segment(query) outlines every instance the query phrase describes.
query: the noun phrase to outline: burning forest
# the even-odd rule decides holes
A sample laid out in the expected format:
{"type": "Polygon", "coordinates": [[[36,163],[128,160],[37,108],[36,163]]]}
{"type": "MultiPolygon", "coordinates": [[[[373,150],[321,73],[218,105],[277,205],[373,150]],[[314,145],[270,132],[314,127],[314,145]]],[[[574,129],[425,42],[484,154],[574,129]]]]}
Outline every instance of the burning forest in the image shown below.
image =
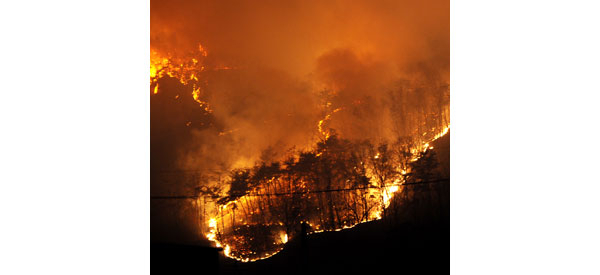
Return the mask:
{"type": "MultiPolygon", "coordinates": [[[[370,142],[342,140],[334,135],[321,140],[312,150],[291,153],[286,159],[280,162],[261,162],[252,167],[232,170],[224,185],[229,186],[228,193],[217,201],[218,209],[215,216],[209,220],[207,237],[225,248],[225,255],[243,261],[250,261],[269,257],[282,248],[289,238],[300,233],[302,222],[310,226],[309,234],[350,228],[360,223],[381,219],[393,196],[397,193],[409,193],[402,189],[409,183],[428,183],[441,177],[434,178],[432,172],[436,167],[427,163],[433,157],[428,143],[417,146],[399,141],[391,145],[381,144],[375,148],[370,142]]],[[[444,128],[438,137],[446,133],[449,128],[444,128]]]]}
{"type": "Polygon", "coordinates": [[[223,249],[226,256],[245,262],[267,258],[282,250],[285,244],[306,230],[308,234],[346,229],[385,217],[395,197],[416,196],[410,184],[429,183],[450,177],[437,171],[433,143],[449,133],[449,3],[442,1],[367,1],[352,3],[333,1],[329,2],[293,1],[266,3],[243,1],[226,4],[220,1],[188,1],[162,2],[152,1],[151,6],[150,98],[151,102],[151,177],[152,219],[159,231],[169,233],[174,219],[199,239],[207,239],[223,249]]]}

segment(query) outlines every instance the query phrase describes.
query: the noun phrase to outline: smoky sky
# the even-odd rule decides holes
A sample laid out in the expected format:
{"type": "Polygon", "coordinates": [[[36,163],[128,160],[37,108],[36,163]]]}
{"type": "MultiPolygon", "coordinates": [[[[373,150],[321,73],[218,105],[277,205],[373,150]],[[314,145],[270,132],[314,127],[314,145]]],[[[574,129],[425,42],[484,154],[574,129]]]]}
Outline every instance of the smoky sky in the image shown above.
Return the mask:
{"type": "Polygon", "coordinates": [[[404,1],[160,1],[152,0],[151,5],[151,49],[164,56],[184,56],[197,50],[200,43],[209,53],[203,63],[212,68],[227,66],[230,70],[206,70],[200,74],[202,100],[209,103],[213,113],[206,113],[188,96],[175,103],[171,98],[177,94],[188,95],[192,89],[174,81],[160,80],[161,93],[151,96],[151,161],[153,166],[187,169],[227,169],[249,165],[261,158],[276,158],[290,148],[305,149],[321,138],[317,128],[318,121],[331,114],[324,126],[349,139],[392,140],[396,137],[410,135],[419,123],[417,114],[439,113],[448,107],[448,96],[443,87],[449,86],[449,1],[404,1]]]}

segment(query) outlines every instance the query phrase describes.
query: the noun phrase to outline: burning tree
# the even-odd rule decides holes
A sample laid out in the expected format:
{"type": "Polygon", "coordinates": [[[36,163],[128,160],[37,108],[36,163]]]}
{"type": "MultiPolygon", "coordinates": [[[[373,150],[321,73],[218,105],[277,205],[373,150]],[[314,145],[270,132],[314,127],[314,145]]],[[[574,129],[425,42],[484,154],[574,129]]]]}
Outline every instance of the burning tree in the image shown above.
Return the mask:
{"type": "MultiPolygon", "coordinates": [[[[298,235],[302,221],[308,223],[314,233],[326,230],[338,230],[351,227],[359,223],[382,218],[394,195],[405,182],[426,181],[436,178],[434,171],[436,163],[435,155],[426,148],[416,154],[409,154],[416,149],[400,140],[391,145],[382,143],[375,147],[368,141],[352,141],[333,135],[321,141],[311,150],[292,152],[281,161],[267,162],[263,160],[251,168],[231,170],[228,182],[230,188],[226,195],[218,201],[218,213],[215,217],[212,228],[217,234],[211,234],[212,239],[225,246],[230,256],[242,260],[253,260],[266,257],[281,249],[289,237],[298,235]]],[[[414,189],[411,194],[416,194],[414,189]]]]}

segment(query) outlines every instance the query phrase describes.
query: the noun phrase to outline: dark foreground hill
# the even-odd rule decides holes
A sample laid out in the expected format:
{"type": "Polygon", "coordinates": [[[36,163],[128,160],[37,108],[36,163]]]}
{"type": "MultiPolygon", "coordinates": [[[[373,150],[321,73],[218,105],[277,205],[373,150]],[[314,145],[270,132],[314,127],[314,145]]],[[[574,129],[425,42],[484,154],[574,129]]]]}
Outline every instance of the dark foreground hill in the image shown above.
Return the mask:
{"type": "Polygon", "coordinates": [[[268,259],[251,263],[241,263],[224,257],[220,257],[220,274],[351,274],[376,272],[396,274],[402,273],[413,274],[443,274],[449,272],[449,223],[430,223],[417,226],[411,224],[387,225],[385,221],[377,221],[371,223],[363,224],[351,229],[335,232],[328,232],[310,235],[304,240],[298,238],[291,241],[282,252],[268,259]]]}

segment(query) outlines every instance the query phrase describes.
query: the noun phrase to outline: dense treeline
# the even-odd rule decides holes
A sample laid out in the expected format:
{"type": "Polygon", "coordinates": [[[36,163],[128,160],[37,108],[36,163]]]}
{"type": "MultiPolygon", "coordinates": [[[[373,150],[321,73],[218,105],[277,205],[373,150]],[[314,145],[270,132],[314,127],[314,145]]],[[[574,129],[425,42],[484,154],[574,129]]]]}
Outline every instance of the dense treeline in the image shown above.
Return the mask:
{"type": "Polygon", "coordinates": [[[301,223],[305,222],[311,225],[311,231],[333,230],[380,218],[385,213],[393,192],[404,188],[403,183],[428,181],[436,179],[436,169],[437,164],[433,150],[422,150],[416,153],[414,148],[419,148],[408,139],[399,139],[396,143],[374,145],[367,141],[351,141],[333,136],[319,142],[311,151],[292,152],[282,161],[267,162],[263,161],[250,168],[233,170],[230,174],[229,192],[217,202],[220,206],[217,227],[218,237],[223,243],[233,246],[232,255],[243,258],[248,257],[261,257],[260,251],[274,251],[287,241],[287,236],[292,237],[299,232],[301,223]]]}

